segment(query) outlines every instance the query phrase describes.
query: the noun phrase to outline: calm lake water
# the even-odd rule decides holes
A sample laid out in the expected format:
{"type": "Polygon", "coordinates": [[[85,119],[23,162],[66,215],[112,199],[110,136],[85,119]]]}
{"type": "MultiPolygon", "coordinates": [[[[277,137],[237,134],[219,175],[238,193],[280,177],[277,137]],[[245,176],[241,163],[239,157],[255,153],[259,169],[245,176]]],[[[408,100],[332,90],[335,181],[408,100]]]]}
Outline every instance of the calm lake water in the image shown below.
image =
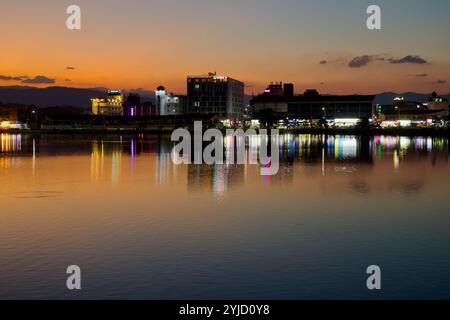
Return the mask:
{"type": "Polygon", "coordinates": [[[450,179],[449,146],[447,139],[426,137],[287,135],[280,138],[281,167],[278,176],[262,177],[257,165],[173,165],[170,156],[172,145],[170,137],[152,136],[37,136],[1,134],[0,175],[0,298],[78,299],[121,298],[156,299],[251,299],[450,298],[450,179]],[[82,268],[82,292],[71,292],[66,289],[66,267],[75,264],[82,268]],[[368,292],[366,285],[368,265],[379,265],[382,270],[382,292],[368,292]]]}

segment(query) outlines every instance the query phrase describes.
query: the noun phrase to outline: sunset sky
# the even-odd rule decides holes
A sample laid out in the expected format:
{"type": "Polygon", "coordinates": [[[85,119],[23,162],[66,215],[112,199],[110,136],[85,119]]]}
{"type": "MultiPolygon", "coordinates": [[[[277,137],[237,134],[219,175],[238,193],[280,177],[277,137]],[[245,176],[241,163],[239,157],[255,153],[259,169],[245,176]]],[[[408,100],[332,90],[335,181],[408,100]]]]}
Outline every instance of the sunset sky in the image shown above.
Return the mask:
{"type": "Polygon", "coordinates": [[[162,83],[172,92],[183,93],[186,89],[186,75],[213,71],[245,81],[247,93],[259,92],[271,81],[294,82],[298,94],[309,88],[316,88],[323,93],[376,93],[384,91],[411,91],[427,93],[435,90],[442,94],[450,92],[450,18],[450,0],[391,0],[387,1],[343,0],[80,0],[2,0],[0,6],[0,37],[2,45],[0,52],[0,85],[64,86],[77,87],[103,87],[152,90],[162,83]],[[366,27],[366,9],[371,4],[379,4],[382,10],[382,31],[369,31],[366,27]],[[82,8],[82,31],[71,31],[66,28],[66,8],[73,3],[82,8]]]}

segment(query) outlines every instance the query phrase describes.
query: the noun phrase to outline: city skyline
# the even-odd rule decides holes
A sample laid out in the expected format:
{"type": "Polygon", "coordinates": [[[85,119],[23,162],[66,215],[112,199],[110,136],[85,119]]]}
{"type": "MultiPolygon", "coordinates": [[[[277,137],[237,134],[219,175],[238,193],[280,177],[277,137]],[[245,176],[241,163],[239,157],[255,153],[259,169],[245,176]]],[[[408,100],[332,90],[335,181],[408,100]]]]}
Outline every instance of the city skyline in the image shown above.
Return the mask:
{"type": "Polygon", "coordinates": [[[276,3],[264,0],[239,1],[239,11],[234,1],[153,1],[132,0],[125,4],[118,0],[89,2],[84,0],[76,1],[82,10],[82,28],[79,32],[65,29],[66,9],[72,2],[44,0],[38,3],[6,1],[0,14],[1,21],[10,28],[2,28],[2,37],[8,49],[3,51],[0,63],[0,86],[27,85],[42,87],[59,86],[89,88],[100,87],[153,90],[161,83],[175,93],[186,93],[186,75],[215,71],[246,82],[246,94],[259,93],[272,81],[294,82],[298,94],[309,88],[317,88],[320,92],[341,94],[414,91],[422,93],[436,91],[443,93],[450,92],[450,58],[446,55],[450,46],[444,39],[450,26],[447,16],[450,6],[448,1],[436,0],[426,3],[418,1],[376,1],[382,10],[382,30],[372,32],[366,28],[366,10],[371,2],[349,0],[339,1],[339,7],[332,1],[323,2],[286,0],[276,3]]]}
{"type": "MultiPolygon", "coordinates": [[[[0,300],[145,301],[146,312],[163,319],[228,318],[288,319],[302,312],[303,301],[332,301],[349,301],[443,301],[450,296],[450,214],[450,111],[449,0],[20,0],[0,0],[0,191],[1,211],[0,236],[0,300]]],[[[130,308],[107,304],[104,308],[129,315],[130,308]]]]}

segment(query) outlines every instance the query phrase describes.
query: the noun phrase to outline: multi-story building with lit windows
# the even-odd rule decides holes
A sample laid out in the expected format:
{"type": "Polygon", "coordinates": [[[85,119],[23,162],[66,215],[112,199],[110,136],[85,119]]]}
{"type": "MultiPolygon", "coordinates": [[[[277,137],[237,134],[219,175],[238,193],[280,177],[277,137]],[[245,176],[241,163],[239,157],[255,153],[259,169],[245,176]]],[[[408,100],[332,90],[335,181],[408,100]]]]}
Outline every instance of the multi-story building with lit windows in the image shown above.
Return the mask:
{"type": "Polygon", "coordinates": [[[351,120],[348,122],[353,123],[362,118],[372,118],[374,95],[321,95],[317,90],[313,89],[306,90],[303,95],[293,95],[293,85],[290,84],[282,90],[282,84],[275,85],[271,84],[262,94],[253,98],[251,103],[254,114],[257,117],[262,113],[269,111],[281,119],[287,117],[304,120],[331,119],[340,122],[344,120],[351,120]]]}
{"type": "Polygon", "coordinates": [[[187,100],[189,113],[194,114],[209,114],[230,117],[241,117],[244,112],[244,83],[226,76],[219,76],[215,73],[209,73],[205,75],[200,75],[188,76],[187,81],[187,100]]]}
{"type": "Polygon", "coordinates": [[[106,98],[97,98],[91,99],[92,105],[92,112],[94,115],[109,116],[123,116],[123,104],[124,100],[123,93],[119,90],[109,90],[106,98]]]}
{"type": "Polygon", "coordinates": [[[436,92],[433,92],[426,103],[424,103],[428,108],[430,110],[444,110],[448,111],[449,107],[449,103],[448,100],[439,96],[438,96],[436,92]]]}
{"type": "Polygon", "coordinates": [[[175,115],[181,115],[187,113],[186,106],[186,96],[176,95],[172,93],[166,91],[165,87],[160,86],[155,90],[156,102],[156,106],[158,114],[162,116],[175,115]]]}
{"type": "Polygon", "coordinates": [[[25,128],[25,125],[21,124],[18,120],[18,108],[14,106],[3,105],[2,106],[0,102],[0,130],[11,129],[18,129],[25,128]]]}

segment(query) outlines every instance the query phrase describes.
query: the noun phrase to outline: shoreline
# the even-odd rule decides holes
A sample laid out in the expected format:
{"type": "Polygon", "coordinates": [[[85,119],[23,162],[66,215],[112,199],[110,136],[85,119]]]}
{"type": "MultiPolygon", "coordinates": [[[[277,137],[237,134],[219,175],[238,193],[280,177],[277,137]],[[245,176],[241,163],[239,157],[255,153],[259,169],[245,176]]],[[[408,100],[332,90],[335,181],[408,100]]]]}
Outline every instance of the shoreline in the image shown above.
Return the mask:
{"type": "MultiPolygon", "coordinates": [[[[450,137],[450,128],[387,128],[383,129],[379,128],[364,129],[360,128],[310,128],[304,129],[279,129],[279,134],[314,134],[337,135],[366,135],[373,136],[378,135],[401,136],[423,136],[446,137],[450,137]]],[[[76,129],[28,130],[0,130],[0,134],[23,134],[28,135],[45,134],[66,135],[81,134],[79,135],[114,134],[146,134],[169,135],[176,129],[111,129],[113,128],[103,129],[76,129]]],[[[220,131],[225,132],[225,130],[220,131]]]]}
{"type": "MultiPolygon", "coordinates": [[[[337,135],[350,135],[373,136],[381,135],[392,136],[418,136],[441,137],[450,137],[450,128],[393,128],[383,129],[341,128],[321,128],[306,128],[304,129],[279,129],[279,134],[314,134],[337,135]]],[[[144,134],[167,135],[171,135],[175,129],[121,129],[104,128],[100,129],[77,129],[27,130],[0,130],[0,134],[13,134],[36,135],[43,134],[66,135],[94,135],[98,134],[102,135],[107,134],[144,134]]],[[[270,129],[268,131],[270,134],[270,129]]],[[[225,130],[220,131],[225,132],[225,130]]]]}

